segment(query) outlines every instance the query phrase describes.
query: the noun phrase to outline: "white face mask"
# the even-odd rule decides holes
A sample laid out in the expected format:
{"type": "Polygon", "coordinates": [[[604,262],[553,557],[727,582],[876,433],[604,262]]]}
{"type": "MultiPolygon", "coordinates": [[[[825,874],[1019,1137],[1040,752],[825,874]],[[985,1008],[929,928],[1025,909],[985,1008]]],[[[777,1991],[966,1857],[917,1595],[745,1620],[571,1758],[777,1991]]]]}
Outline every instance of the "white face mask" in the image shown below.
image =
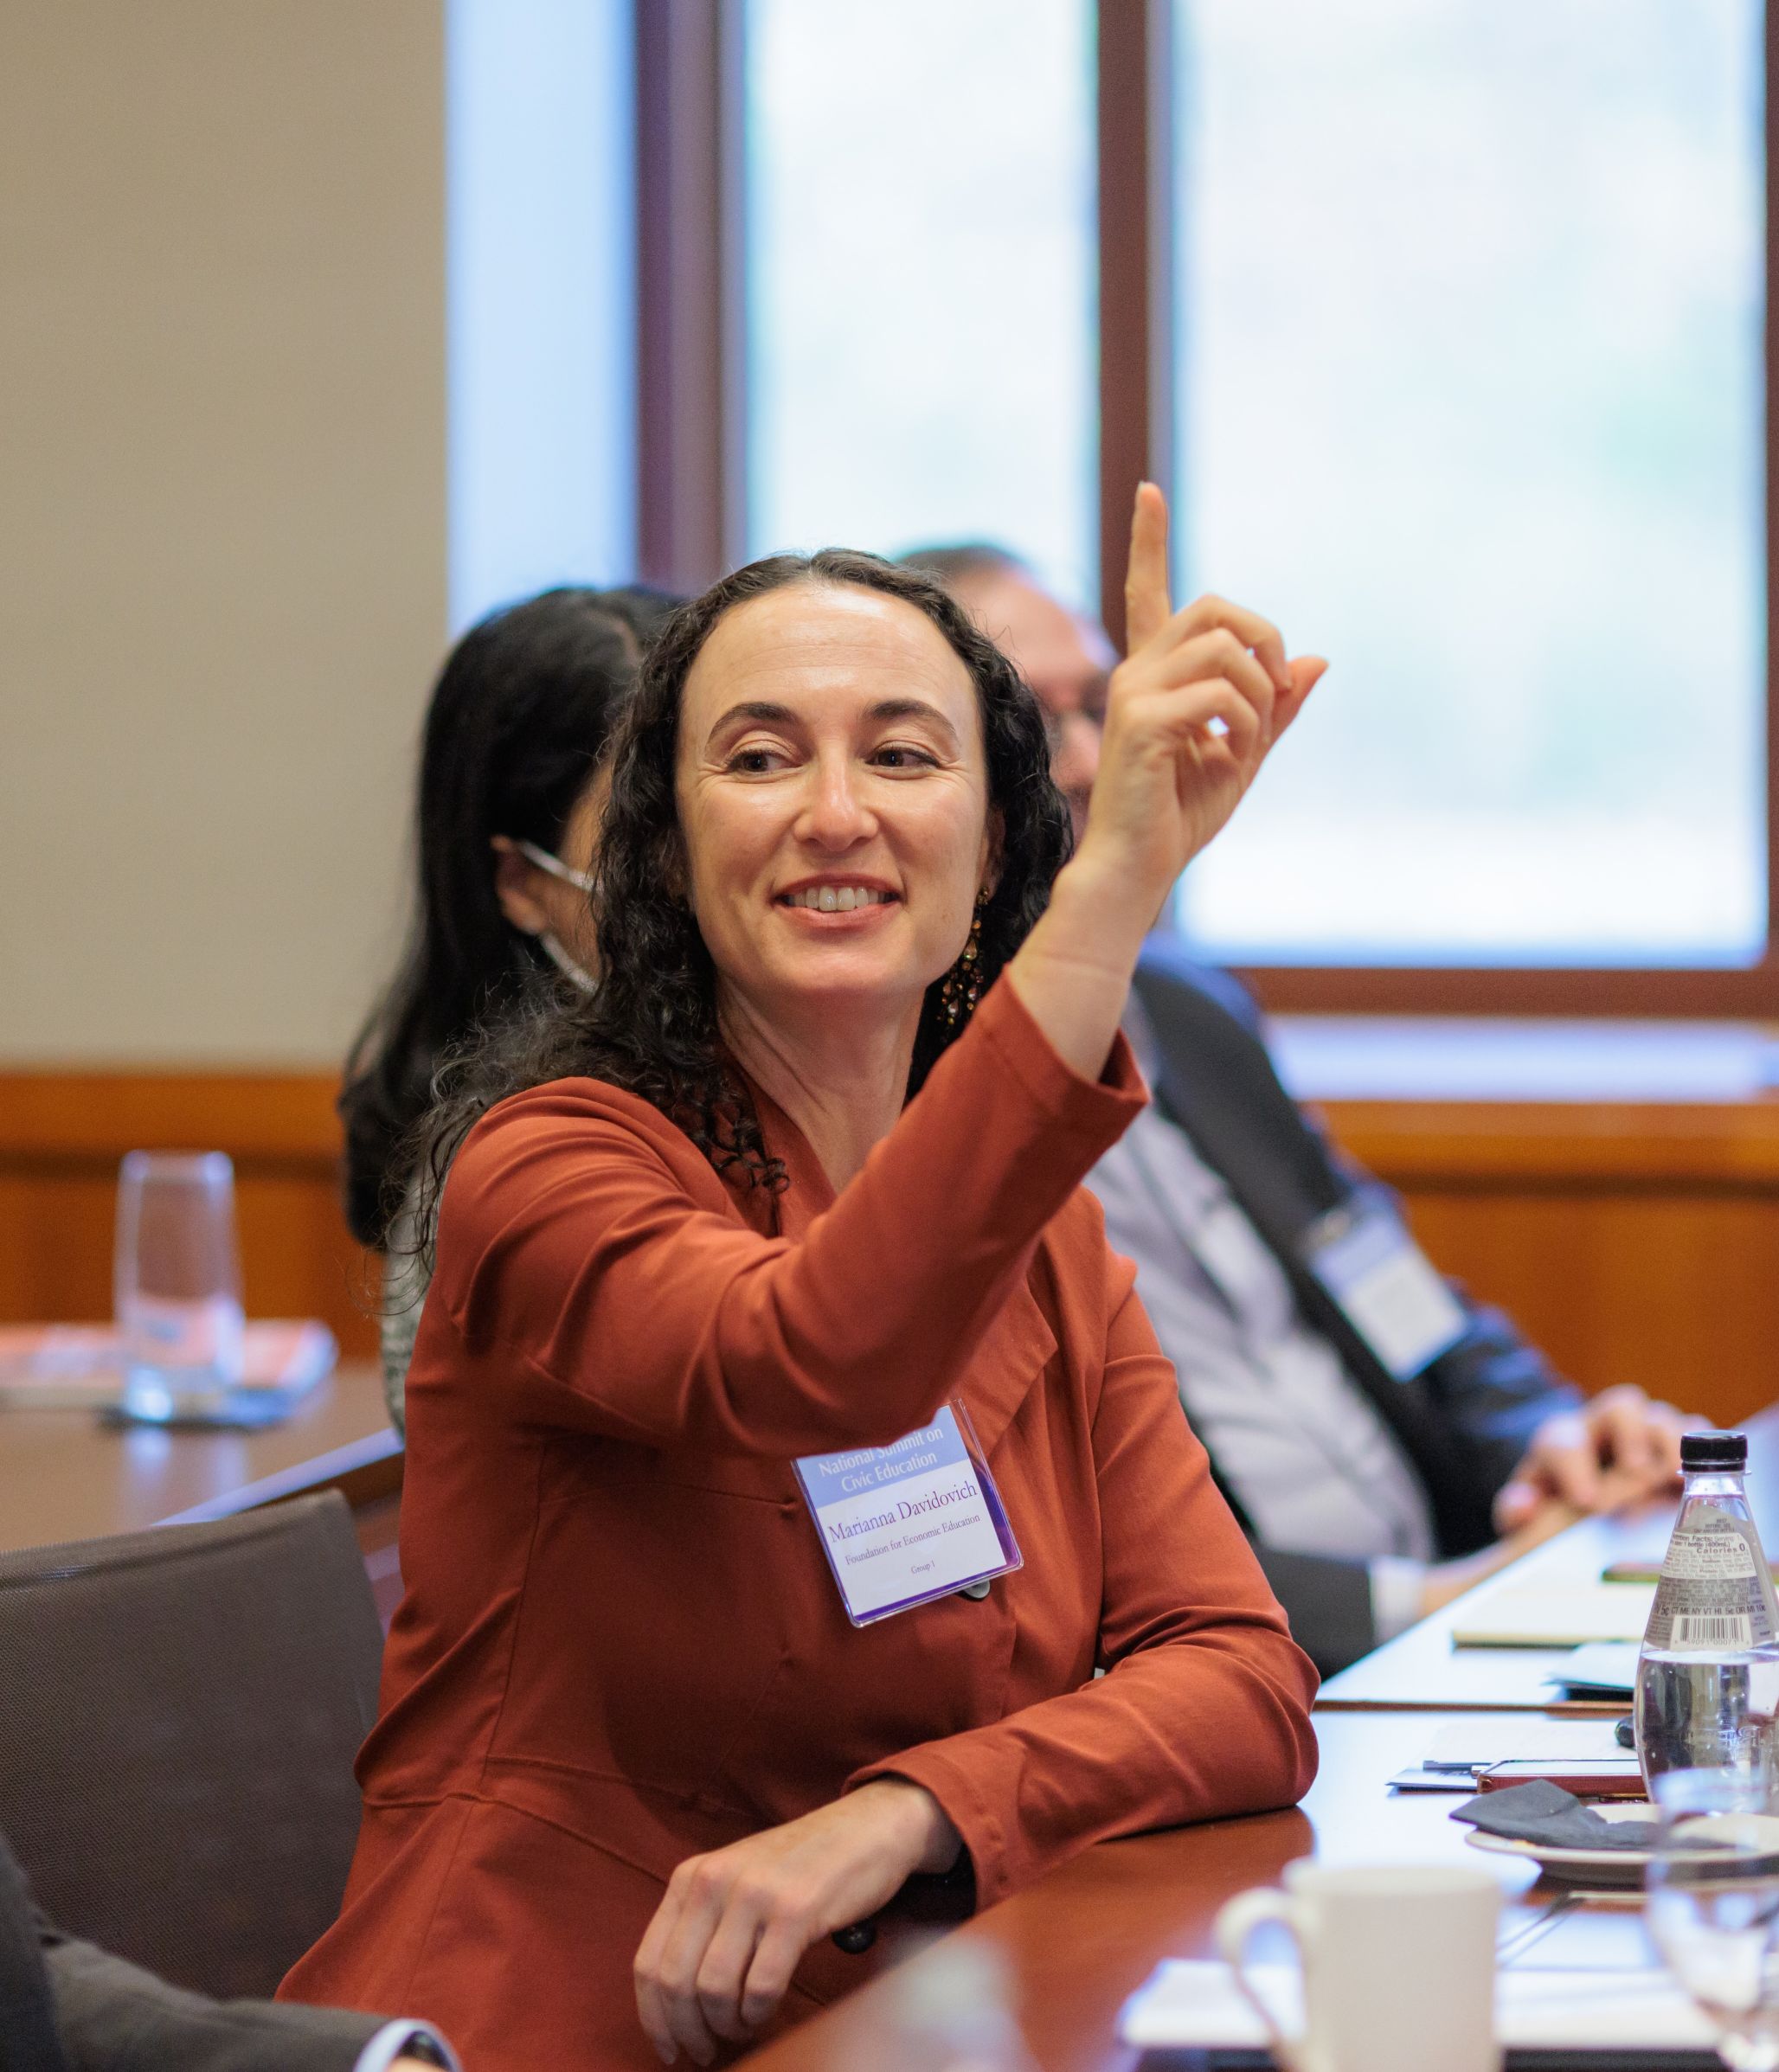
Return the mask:
{"type": "MultiPolygon", "coordinates": [[[[523,838],[515,840],[513,846],[536,867],[590,896],[596,890],[597,880],[593,875],[575,870],[556,855],[523,838]]],[[[552,963],[577,990],[590,996],[596,989],[595,979],[572,957],[552,932],[543,931],[536,938],[552,963]]]]}
{"type": "Polygon", "coordinates": [[[547,956],[568,981],[583,994],[590,995],[597,990],[594,978],[573,959],[553,933],[545,930],[536,938],[547,956]]]}
{"type": "Polygon", "coordinates": [[[537,868],[589,895],[596,891],[598,881],[594,876],[574,869],[552,853],[525,839],[517,839],[512,845],[537,868]]]}

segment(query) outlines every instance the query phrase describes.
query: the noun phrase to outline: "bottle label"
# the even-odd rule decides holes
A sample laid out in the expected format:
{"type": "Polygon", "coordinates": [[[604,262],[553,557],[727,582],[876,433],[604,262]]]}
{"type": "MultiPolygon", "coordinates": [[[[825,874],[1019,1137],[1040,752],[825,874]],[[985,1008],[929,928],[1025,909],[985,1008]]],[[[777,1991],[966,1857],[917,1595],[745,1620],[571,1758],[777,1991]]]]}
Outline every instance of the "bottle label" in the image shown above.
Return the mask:
{"type": "Polygon", "coordinates": [[[1689,1506],[1672,1539],[1665,1558],[1644,1642],[1647,1647],[1670,1651],[1744,1649],[1772,1643],[1773,1625],[1761,1578],[1761,1556],[1749,1526],[1707,1503],[1689,1506]]]}

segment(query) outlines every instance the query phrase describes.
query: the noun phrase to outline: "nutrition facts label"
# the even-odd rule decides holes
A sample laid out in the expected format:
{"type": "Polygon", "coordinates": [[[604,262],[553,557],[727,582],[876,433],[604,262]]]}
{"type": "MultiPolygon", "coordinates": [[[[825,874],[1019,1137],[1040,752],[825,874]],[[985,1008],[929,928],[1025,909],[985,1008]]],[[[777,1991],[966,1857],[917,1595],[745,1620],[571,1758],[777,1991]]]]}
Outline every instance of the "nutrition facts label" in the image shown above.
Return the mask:
{"type": "Polygon", "coordinates": [[[1774,1639],[1773,1623],[1761,1574],[1762,1556],[1749,1525],[1707,1503],[1691,1505],[1672,1540],[1663,1566],[1644,1643],[1647,1647],[1675,1650],[1763,1646],[1774,1639]]]}

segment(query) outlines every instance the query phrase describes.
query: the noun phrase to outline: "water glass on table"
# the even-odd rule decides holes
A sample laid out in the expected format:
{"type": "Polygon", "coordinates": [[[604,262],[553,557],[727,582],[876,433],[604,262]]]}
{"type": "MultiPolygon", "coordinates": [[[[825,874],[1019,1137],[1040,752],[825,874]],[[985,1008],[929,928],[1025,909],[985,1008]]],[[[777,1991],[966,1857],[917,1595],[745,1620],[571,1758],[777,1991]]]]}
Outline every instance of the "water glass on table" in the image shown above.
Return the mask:
{"type": "Polygon", "coordinates": [[[1653,1780],[1652,1793],[1659,1814],[1659,1836],[1646,1876],[1646,1917],[1651,1936],[1676,1979],[1718,2030],[1718,2054],[1735,2072],[1779,2072],[1779,1826],[1770,1777],[1761,1770],[1720,1768],[1671,1771],[1653,1780]]]}
{"type": "Polygon", "coordinates": [[[114,1299],[124,1364],[123,1415],[135,1421],[250,1422],[254,1411],[240,1396],[243,1357],[243,1318],[230,1160],[224,1154],[132,1151],[125,1158],[120,1172],[114,1254],[114,1299]]]}

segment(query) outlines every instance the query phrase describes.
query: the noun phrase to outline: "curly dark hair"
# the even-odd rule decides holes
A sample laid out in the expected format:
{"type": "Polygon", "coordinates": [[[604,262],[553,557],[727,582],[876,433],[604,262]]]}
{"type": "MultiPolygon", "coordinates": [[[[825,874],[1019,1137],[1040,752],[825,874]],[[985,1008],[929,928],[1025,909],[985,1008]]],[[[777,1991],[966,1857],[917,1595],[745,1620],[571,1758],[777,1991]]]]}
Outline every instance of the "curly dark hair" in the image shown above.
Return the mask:
{"type": "MultiPolygon", "coordinates": [[[[599,988],[585,998],[553,986],[505,1021],[485,1029],[440,1074],[425,1135],[419,1217],[421,1249],[429,1255],[439,1192],[451,1158],[479,1116],[508,1094],[564,1076],[594,1076],[643,1097],[675,1121],[721,1173],[776,1190],[787,1181],[781,1164],[767,1156],[753,1102],[719,1036],[713,962],[680,888],[687,874],[674,783],[685,681],[717,623],[735,607],[788,585],[844,585],[877,591],[909,604],[933,621],[967,668],[975,687],[986,747],[988,804],[997,820],[997,881],[981,911],[980,985],[991,985],[1041,914],[1071,844],[1069,811],[1052,779],[1041,708],[1013,665],[931,575],[860,552],[830,548],[808,556],[779,555],[743,567],[672,613],[652,644],[617,732],[611,793],[599,842],[599,988]]],[[[918,1027],[908,1091],[910,1098],[963,1024],[947,1022],[937,981],[929,986],[918,1027]]]]}

